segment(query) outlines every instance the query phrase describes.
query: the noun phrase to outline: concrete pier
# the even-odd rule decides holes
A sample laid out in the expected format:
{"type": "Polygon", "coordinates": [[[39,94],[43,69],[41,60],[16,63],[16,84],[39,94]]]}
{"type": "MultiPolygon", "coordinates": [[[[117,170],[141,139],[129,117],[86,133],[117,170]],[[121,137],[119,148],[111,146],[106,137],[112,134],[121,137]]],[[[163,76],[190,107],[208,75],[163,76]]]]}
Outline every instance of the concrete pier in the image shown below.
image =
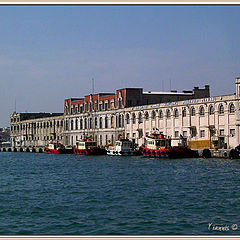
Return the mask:
{"type": "Polygon", "coordinates": [[[26,152],[39,153],[43,153],[44,151],[44,147],[2,147],[1,149],[0,147],[0,152],[26,152]]]}

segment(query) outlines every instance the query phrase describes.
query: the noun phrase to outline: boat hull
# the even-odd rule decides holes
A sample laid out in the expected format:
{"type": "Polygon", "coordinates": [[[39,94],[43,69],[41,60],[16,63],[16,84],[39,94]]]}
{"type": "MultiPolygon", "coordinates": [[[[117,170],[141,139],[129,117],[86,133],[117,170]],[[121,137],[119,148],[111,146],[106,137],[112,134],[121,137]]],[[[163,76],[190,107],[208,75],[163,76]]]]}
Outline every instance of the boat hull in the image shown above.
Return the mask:
{"type": "Polygon", "coordinates": [[[166,149],[150,149],[143,146],[141,148],[143,156],[145,157],[164,158],[187,158],[198,157],[198,153],[188,148],[182,148],[174,147],[166,149]]]}
{"type": "Polygon", "coordinates": [[[111,150],[107,150],[107,155],[114,156],[136,156],[141,154],[137,151],[130,151],[126,152],[122,151],[118,152],[120,151],[111,150]]]}
{"type": "Polygon", "coordinates": [[[46,147],[45,150],[46,153],[57,154],[72,154],[73,153],[73,149],[60,149],[62,148],[58,149],[51,149],[46,147]]]}
{"type": "Polygon", "coordinates": [[[74,154],[81,155],[104,155],[106,154],[106,150],[104,149],[99,148],[89,149],[82,149],[74,148],[73,151],[74,149],[74,154]]]}

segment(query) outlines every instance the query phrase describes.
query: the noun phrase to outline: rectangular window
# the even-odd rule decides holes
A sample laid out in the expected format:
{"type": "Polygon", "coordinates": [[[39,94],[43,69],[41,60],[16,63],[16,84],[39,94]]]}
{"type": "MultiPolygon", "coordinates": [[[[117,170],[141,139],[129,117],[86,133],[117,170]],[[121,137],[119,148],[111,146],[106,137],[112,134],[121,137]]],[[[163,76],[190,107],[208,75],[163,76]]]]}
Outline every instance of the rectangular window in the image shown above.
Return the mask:
{"type": "Polygon", "coordinates": [[[224,129],[220,129],[219,134],[220,132],[220,136],[223,136],[224,134],[224,129]]]}
{"type": "Polygon", "coordinates": [[[200,137],[205,137],[205,130],[200,130],[200,137]]]}
{"type": "Polygon", "coordinates": [[[235,135],[235,129],[230,129],[230,137],[234,137],[235,135]]]}
{"type": "Polygon", "coordinates": [[[187,137],[187,131],[183,131],[183,137],[187,137]]]}
{"type": "Polygon", "coordinates": [[[179,135],[179,131],[175,131],[175,137],[178,137],[179,135]]]}

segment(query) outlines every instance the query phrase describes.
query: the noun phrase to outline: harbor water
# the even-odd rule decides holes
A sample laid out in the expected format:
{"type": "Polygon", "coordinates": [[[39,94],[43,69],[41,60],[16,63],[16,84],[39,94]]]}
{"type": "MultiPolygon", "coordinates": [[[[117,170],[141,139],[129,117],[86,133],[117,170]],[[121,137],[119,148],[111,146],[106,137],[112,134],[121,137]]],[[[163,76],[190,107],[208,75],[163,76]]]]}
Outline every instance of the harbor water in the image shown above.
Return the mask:
{"type": "Polygon", "coordinates": [[[140,157],[100,156],[54,155],[49,154],[0,152],[1,161],[0,174],[1,183],[0,188],[0,235],[7,235],[219,235],[229,235],[233,234],[240,235],[240,160],[220,159],[203,159],[199,158],[187,159],[153,159],[140,157]]]}

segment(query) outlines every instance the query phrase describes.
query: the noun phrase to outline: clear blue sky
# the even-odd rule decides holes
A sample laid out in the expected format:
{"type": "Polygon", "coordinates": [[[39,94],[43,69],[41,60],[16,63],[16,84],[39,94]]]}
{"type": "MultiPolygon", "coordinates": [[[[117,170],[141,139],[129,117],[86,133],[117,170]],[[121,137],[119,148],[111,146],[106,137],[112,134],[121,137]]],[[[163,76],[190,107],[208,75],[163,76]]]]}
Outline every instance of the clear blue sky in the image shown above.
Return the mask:
{"type": "Polygon", "coordinates": [[[170,90],[170,80],[173,89],[180,91],[185,90],[190,90],[195,86],[203,87],[209,83],[212,95],[230,94],[235,92],[234,78],[240,75],[240,6],[234,6],[11,6],[0,6],[0,64],[1,78],[0,97],[1,105],[0,126],[9,126],[9,114],[13,112],[15,99],[17,103],[17,112],[63,112],[63,99],[71,97],[79,97],[90,94],[92,90],[91,78],[95,78],[95,92],[114,92],[117,88],[132,87],[142,87],[146,90],[165,91],[170,90]]]}

